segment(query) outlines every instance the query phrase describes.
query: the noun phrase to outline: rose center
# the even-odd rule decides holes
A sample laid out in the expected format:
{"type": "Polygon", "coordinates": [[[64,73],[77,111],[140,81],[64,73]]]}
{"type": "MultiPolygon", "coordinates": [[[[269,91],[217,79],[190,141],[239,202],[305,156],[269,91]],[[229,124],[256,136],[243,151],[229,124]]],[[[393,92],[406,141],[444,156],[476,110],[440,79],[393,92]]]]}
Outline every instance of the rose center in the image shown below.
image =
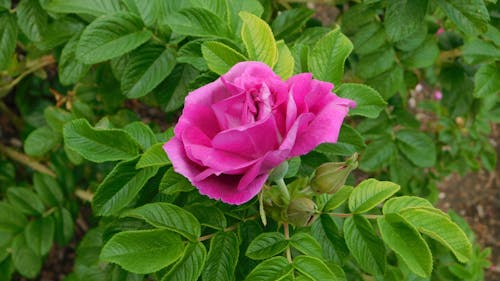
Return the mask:
{"type": "Polygon", "coordinates": [[[266,84],[262,84],[260,88],[247,91],[246,96],[244,109],[242,112],[242,121],[245,123],[249,123],[261,120],[269,115],[274,107],[275,101],[274,95],[266,84]]]}

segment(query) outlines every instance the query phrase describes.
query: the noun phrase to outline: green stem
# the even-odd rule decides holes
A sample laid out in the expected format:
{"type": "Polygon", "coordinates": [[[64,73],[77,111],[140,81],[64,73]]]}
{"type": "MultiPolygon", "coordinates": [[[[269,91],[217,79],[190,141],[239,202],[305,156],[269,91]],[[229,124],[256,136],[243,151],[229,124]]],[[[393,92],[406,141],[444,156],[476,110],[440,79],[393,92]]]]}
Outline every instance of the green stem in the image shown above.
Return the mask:
{"type": "Polygon", "coordinates": [[[56,174],[51,170],[47,167],[43,165],[32,159],[28,156],[15,150],[0,143],[0,152],[4,154],[8,157],[29,167],[38,172],[48,175],[52,177],[56,177],[56,174]]]}
{"type": "MultiPolygon", "coordinates": [[[[284,233],[286,240],[288,240],[290,239],[289,230],[289,226],[287,222],[283,222],[284,232],[284,233]]],[[[289,263],[291,263],[293,262],[292,259],[290,246],[287,246],[286,251],[286,257],[289,263]]]]}
{"type": "Polygon", "coordinates": [[[287,187],[283,179],[282,178],[275,181],[279,188],[281,193],[282,193],[283,197],[285,202],[288,203],[290,202],[290,195],[287,187]]]}

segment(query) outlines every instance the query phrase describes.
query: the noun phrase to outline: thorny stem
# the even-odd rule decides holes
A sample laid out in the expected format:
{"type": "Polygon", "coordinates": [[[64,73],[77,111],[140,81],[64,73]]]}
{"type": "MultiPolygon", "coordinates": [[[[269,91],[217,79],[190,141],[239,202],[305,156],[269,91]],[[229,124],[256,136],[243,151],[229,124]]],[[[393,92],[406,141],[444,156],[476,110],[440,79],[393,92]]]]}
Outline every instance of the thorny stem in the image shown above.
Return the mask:
{"type": "MultiPolygon", "coordinates": [[[[254,220],[258,218],[259,216],[257,215],[255,215],[250,217],[242,219],[241,221],[235,224],[223,229],[223,232],[227,232],[232,231],[236,229],[240,223],[245,222],[250,220],[254,220]]],[[[212,237],[216,235],[216,233],[212,233],[210,234],[209,234],[199,237],[197,240],[201,242],[212,238],[212,237]]]]}
{"type": "Polygon", "coordinates": [[[4,154],[8,157],[25,165],[33,169],[34,170],[52,177],[56,177],[56,174],[51,170],[47,167],[43,165],[32,159],[28,156],[15,150],[0,143],[0,152],[4,154]]]}
{"type": "MultiPolygon", "coordinates": [[[[285,239],[288,240],[290,239],[289,228],[289,226],[287,222],[285,222],[283,223],[285,239]]],[[[286,249],[286,257],[289,263],[292,263],[292,259],[290,246],[289,245],[286,249]]]]}
{"type": "MultiPolygon", "coordinates": [[[[355,214],[343,213],[324,213],[331,216],[340,217],[351,217],[355,214]]],[[[361,215],[368,219],[376,219],[380,217],[381,217],[381,215],[369,214],[365,214],[361,215]]]]}

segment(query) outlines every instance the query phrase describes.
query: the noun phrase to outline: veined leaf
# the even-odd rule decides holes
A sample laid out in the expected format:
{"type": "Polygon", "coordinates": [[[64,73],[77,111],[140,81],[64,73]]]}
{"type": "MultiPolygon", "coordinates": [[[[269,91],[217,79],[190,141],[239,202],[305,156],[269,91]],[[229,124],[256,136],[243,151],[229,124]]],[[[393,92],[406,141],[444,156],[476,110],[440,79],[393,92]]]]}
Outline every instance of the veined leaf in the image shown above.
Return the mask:
{"type": "Polygon", "coordinates": [[[59,63],[59,78],[62,84],[67,85],[75,83],[79,81],[89,70],[91,66],[83,63],[77,60],[76,55],[76,49],[80,35],[76,35],[70,39],[63,49],[61,55],[59,63]]]}
{"type": "Polygon", "coordinates": [[[54,237],[55,241],[58,245],[63,246],[67,245],[72,239],[74,234],[74,222],[70,212],[66,208],[62,207],[57,207],[55,212],[52,215],[54,219],[55,223],[55,228],[54,237]]]}
{"type": "Polygon", "coordinates": [[[175,262],[182,254],[184,246],[182,241],[178,235],[167,230],[154,229],[156,230],[149,230],[127,231],[121,232],[113,236],[103,247],[100,256],[100,260],[116,263],[127,270],[139,274],[143,274],[155,272],[175,262]]]}
{"type": "Polygon", "coordinates": [[[341,97],[351,99],[356,102],[356,108],[349,110],[349,115],[357,115],[366,117],[371,118],[376,118],[379,114],[385,107],[387,104],[377,91],[370,87],[362,84],[346,83],[339,87],[334,91],[341,97]]]}
{"type": "Polygon", "coordinates": [[[138,155],[138,145],[125,131],[117,129],[95,129],[91,127],[87,120],[83,119],[78,119],[68,122],[64,127],[63,132],[65,145],[77,152],[87,159],[94,162],[116,161],[117,160],[130,159],[138,155]]]}
{"type": "Polygon", "coordinates": [[[487,24],[489,20],[489,14],[484,1],[480,0],[436,0],[437,3],[446,14],[456,25],[456,27],[466,33],[474,35],[479,32],[483,32],[487,30],[487,24]]]}
{"type": "Polygon", "coordinates": [[[295,233],[290,239],[290,243],[292,247],[293,247],[302,253],[306,255],[315,257],[320,258],[322,258],[322,250],[321,246],[315,238],[311,235],[307,233],[299,232],[301,233],[295,233]]]}
{"type": "Polygon", "coordinates": [[[34,278],[38,275],[42,265],[42,260],[40,256],[31,250],[28,246],[24,237],[24,235],[18,235],[14,240],[12,244],[12,259],[14,266],[20,274],[28,278],[34,278]]]}
{"type": "Polygon", "coordinates": [[[342,124],[342,125],[338,139],[336,143],[324,143],[319,145],[315,150],[319,152],[328,156],[350,156],[356,152],[361,152],[366,147],[364,138],[357,130],[346,124],[342,124]]]}
{"type": "Polygon", "coordinates": [[[394,41],[398,41],[411,35],[422,23],[426,14],[427,8],[427,0],[420,1],[404,0],[389,0],[384,19],[385,29],[390,38],[394,41]]]}
{"type": "Polygon", "coordinates": [[[77,45],[76,54],[77,59],[86,64],[93,64],[108,60],[113,58],[118,57],[135,49],[150,39],[152,34],[150,31],[143,29],[142,20],[133,14],[125,12],[120,12],[100,17],[87,26],[83,32],[77,45]]]}
{"type": "Polygon", "coordinates": [[[374,275],[379,275],[385,273],[386,263],[385,247],[382,240],[377,236],[370,222],[362,216],[354,215],[354,216],[346,219],[344,223],[344,231],[346,243],[351,253],[363,270],[374,275]]]}
{"type": "Polygon", "coordinates": [[[319,219],[314,222],[311,229],[311,232],[313,236],[320,244],[323,250],[323,256],[328,260],[333,260],[341,262],[349,255],[349,250],[347,247],[343,236],[341,236],[338,227],[331,217],[326,214],[322,214],[319,219]]]}
{"type": "Polygon", "coordinates": [[[17,209],[24,213],[28,215],[40,215],[44,212],[45,208],[39,196],[30,189],[22,187],[12,187],[7,190],[7,197],[8,201],[17,209]]]}
{"type": "Polygon", "coordinates": [[[142,168],[154,166],[159,166],[157,167],[164,166],[170,164],[170,161],[167,156],[163,148],[163,143],[157,143],[144,152],[144,153],[139,160],[137,164],[136,168],[142,168]]]}
{"type": "Polygon", "coordinates": [[[120,11],[121,9],[119,0],[50,0],[46,7],[48,11],[56,13],[65,13],[86,14],[91,15],[97,17],[102,15],[111,14],[120,11]]]}
{"type": "Polygon", "coordinates": [[[52,246],[54,238],[55,224],[53,218],[49,216],[50,217],[45,217],[39,218],[30,222],[25,229],[24,233],[27,244],[31,249],[35,253],[40,256],[43,256],[48,253],[52,246]]]}
{"type": "Polygon", "coordinates": [[[259,235],[251,242],[246,251],[246,256],[256,260],[267,259],[272,257],[284,251],[288,246],[288,242],[283,234],[278,232],[270,232],[266,233],[262,233],[259,235]]]}
{"type": "Polygon", "coordinates": [[[280,12],[274,20],[271,25],[275,37],[279,39],[283,39],[299,31],[313,15],[314,11],[309,9],[301,8],[296,8],[280,12]]]}
{"type": "Polygon", "coordinates": [[[12,59],[15,50],[17,39],[17,34],[18,34],[16,21],[14,16],[8,13],[4,13],[0,15],[0,26],[2,26],[2,29],[0,29],[0,71],[6,68],[12,59]]]}
{"type": "Polygon", "coordinates": [[[140,121],[135,121],[128,124],[123,128],[131,137],[137,141],[143,150],[147,150],[148,149],[155,144],[157,144],[157,140],[155,135],[149,126],[144,123],[140,121]]]}
{"type": "Polygon", "coordinates": [[[28,221],[18,208],[16,208],[10,204],[4,201],[0,201],[0,231],[2,232],[15,234],[22,230],[28,223],[28,221]]]}
{"type": "Polygon", "coordinates": [[[401,196],[389,199],[383,206],[383,214],[394,213],[399,213],[404,210],[408,208],[433,208],[433,205],[427,200],[423,198],[414,196],[401,196]]]}
{"type": "Polygon", "coordinates": [[[131,160],[121,162],[114,167],[99,186],[92,200],[92,206],[95,214],[100,216],[115,215],[132,202],[136,197],[139,192],[150,178],[154,176],[158,170],[158,167],[150,167],[138,170],[135,168],[139,158],[135,158],[131,160]]]}
{"type": "Polygon", "coordinates": [[[18,26],[29,39],[36,42],[41,41],[44,30],[47,25],[48,20],[48,16],[40,4],[39,0],[21,0],[16,8],[18,22],[18,26]]]}
{"type": "Polygon", "coordinates": [[[281,40],[276,43],[277,44],[278,52],[278,59],[274,67],[274,72],[280,76],[283,80],[286,80],[292,76],[294,71],[294,67],[295,63],[294,58],[290,50],[286,44],[283,40],[281,40]]]}
{"type": "Polygon", "coordinates": [[[420,276],[425,278],[431,276],[432,266],[432,256],[428,245],[415,228],[408,223],[404,218],[397,214],[385,214],[384,217],[377,218],[377,221],[382,238],[389,247],[402,258],[411,271],[420,276]]]}
{"type": "Polygon", "coordinates": [[[281,278],[287,275],[292,271],[292,267],[288,261],[284,257],[278,256],[265,260],[255,267],[246,277],[245,281],[271,281],[282,280],[281,278]]]}
{"type": "Polygon", "coordinates": [[[201,228],[199,223],[193,215],[185,210],[175,205],[168,203],[159,202],[155,203],[150,203],[129,211],[122,216],[125,216],[139,218],[158,228],[164,228],[178,233],[191,240],[195,241],[201,234],[201,228]]]}
{"type": "Polygon", "coordinates": [[[222,43],[215,41],[207,41],[201,46],[201,50],[204,58],[210,70],[220,75],[225,73],[234,65],[239,62],[247,60],[244,56],[232,48],[222,43]]]}
{"type": "Polygon", "coordinates": [[[366,171],[374,171],[388,165],[389,162],[396,150],[396,145],[387,138],[383,138],[375,140],[367,145],[365,153],[362,155],[360,163],[360,169],[366,171]]]}
{"type": "Polygon", "coordinates": [[[237,258],[239,255],[239,243],[238,238],[234,232],[219,232],[211,239],[209,252],[202,275],[202,280],[206,281],[217,280],[234,280],[234,272],[237,262],[237,258]]]}
{"type": "Polygon", "coordinates": [[[341,277],[337,276],[323,261],[317,258],[303,255],[295,258],[293,262],[293,267],[306,276],[311,280],[316,281],[342,281],[341,277]]]}
{"type": "Polygon", "coordinates": [[[353,48],[351,41],[343,34],[341,33],[340,28],[337,28],[330,32],[318,41],[314,46],[311,52],[309,52],[308,63],[309,70],[311,71],[316,79],[330,82],[336,85],[340,84],[343,76],[345,61],[351,52],[353,48]]]}
{"type": "Polygon", "coordinates": [[[42,156],[50,151],[60,143],[61,137],[60,133],[54,132],[51,128],[47,126],[42,127],[38,128],[31,132],[26,139],[24,145],[24,149],[26,153],[31,156],[42,156]]]}
{"type": "Polygon", "coordinates": [[[222,230],[227,227],[227,222],[226,218],[221,210],[211,205],[210,206],[204,205],[201,203],[195,203],[191,205],[185,206],[185,209],[194,215],[200,223],[202,225],[219,230],[222,230]]]}
{"type": "Polygon", "coordinates": [[[396,132],[397,146],[406,157],[414,164],[420,167],[431,167],[435,164],[436,160],[436,150],[435,145],[433,141],[429,136],[424,133],[420,131],[414,130],[404,129],[396,132]]]}
{"type": "Polygon", "coordinates": [[[243,11],[238,14],[244,23],[241,30],[241,37],[244,43],[250,60],[254,60],[263,62],[273,68],[278,59],[278,49],[271,29],[267,23],[258,17],[248,12],[243,11]]]}
{"type": "Polygon", "coordinates": [[[121,78],[121,89],[128,98],[138,98],[144,96],[149,93],[165,79],[172,71],[175,65],[175,59],[174,52],[172,49],[154,45],[144,45],[131,53],[127,64],[121,78]]]}
{"type": "Polygon", "coordinates": [[[330,199],[326,202],[323,208],[323,212],[327,212],[335,210],[337,208],[345,202],[349,197],[353,190],[353,186],[344,185],[343,187],[332,195],[329,195],[330,199]]]}
{"type": "Polygon", "coordinates": [[[354,189],[349,198],[349,208],[352,212],[357,214],[366,212],[370,210],[378,205],[398,191],[400,188],[400,186],[394,183],[386,181],[379,181],[375,179],[367,179],[362,182],[354,189]]]}
{"type": "Polygon", "coordinates": [[[170,167],[164,175],[160,183],[159,190],[163,193],[168,195],[175,194],[181,192],[188,192],[194,189],[191,183],[183,176],[177,173],[170,167]]]}
{"type": "Polygon", "coordinates": [[[179,34],[192,36],[203,37],[230,38],[232,37],[232,33],[226,21],[221,18],[210,11],[202,8],[191,7],[183,9],[178,12],[168,16],[165,20],[172,30],[179,34]]]}
{"type": "Polygon", "coordinates": [[[34,189],[41,199],[46,206],[52,206],[50,207],[56,206],[63,203],[64,197],[61,186],[59,184],[53,177],[43,174],[39,173],[35,173],[33,180],[34,189]]]}
{"type": "Polygon", "coordinates": [[[199,276],[200,276],[204,266],[207,254],[205,246],[200,242],[195,242],[187,245],[183,256],[167,273],[162,279],[162,281],[197,281],[199,276]]]}
{"type": "Polygon", "coordinates": [[[498,94],[500,91],[500,67],[495,63],[493,63],[481,66],[474,76],[474,86],[475,84],[474,92],[474,96],[480,98],[488,97],[494,95],[498,94]]]}
{"type": "Polygon", "coordinates": [[[451,221],[451,218],[437,209],[427,207],[425,208],[408,208],[403,210],[400,214],[404,218],[419,231],[424,234],[425,234],[438,241],[453,252],[453,253],[459,261],[465,263],[472,257],[472,246],[466,235],[458,225],[451,221]]]}

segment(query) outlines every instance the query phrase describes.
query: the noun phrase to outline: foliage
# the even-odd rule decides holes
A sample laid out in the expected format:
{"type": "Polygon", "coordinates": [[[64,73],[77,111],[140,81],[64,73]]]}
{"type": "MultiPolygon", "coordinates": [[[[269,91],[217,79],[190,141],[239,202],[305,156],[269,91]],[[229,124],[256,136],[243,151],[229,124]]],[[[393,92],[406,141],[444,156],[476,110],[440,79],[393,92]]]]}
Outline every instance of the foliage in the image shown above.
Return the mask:
{"type": "Polygon", "coordinates": [[[495,169],[497,155],[488,140],[492,122],[499,122],[500,34],[498,30],[500,2],[479,0],[446,0],[400,1],[395,0],[335,1],[331,8],[339,13],[332,27],[322,26],[305,4],[283,1],[255,0],[165,1],[113,0],[0,0],[0,121],[7,120],[12,129],[0,127],[0,280],[9,280],[16,274],[35,279],[54,244],[64,247],[73,241],[78,242],[74,271],[63,280],[369,280],[422,280],[482,280],[490,251],[480,249],[466,223],[455,213],[446,214],[433,206],[437,198],[436,182],[451,173],[495,169]],[[237,62],[249,60],[263,61],[284,79],[301,72],[311,72],[315,78],[334,83],[337,95],[355,100],[358,105],[343,126],[337,144],[322,144],[307,155],[289,160],[286,173],[265,185],[259,197],[242,206],[231,206],[203,197],[186,179],[175,173],[161,146],[173,136],[172,128],[188,92],[214,80],[237,62]],[[334,163],[335,188],[311,190],[310,186],[319,184],[315,169],[326,163],[334,163]],[[359,153],[359,169],[369,178],[357,184],[342,168],[352,169],[359,153]],[[91,228],[81,237],[75,234],[76,223],[90,206],[92,214],[85,217],[91,228]],[[428,98],[436,91],[443,92],[441,101],[428,98]],[[19,149],[16,139],[22,140],[22,153],[19,149]]]}

